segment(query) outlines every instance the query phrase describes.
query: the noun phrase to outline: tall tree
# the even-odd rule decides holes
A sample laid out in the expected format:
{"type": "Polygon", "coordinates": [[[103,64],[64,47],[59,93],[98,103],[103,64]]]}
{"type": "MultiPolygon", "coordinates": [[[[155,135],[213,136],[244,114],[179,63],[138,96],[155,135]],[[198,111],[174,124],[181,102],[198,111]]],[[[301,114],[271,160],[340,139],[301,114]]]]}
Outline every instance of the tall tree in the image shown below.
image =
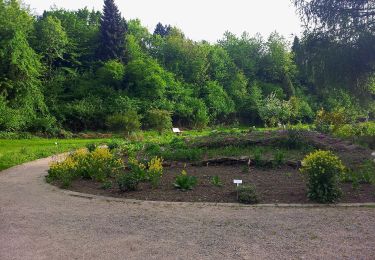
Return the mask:
{"type": "Polygon", "coordinates": [[[115,5],[114,0],[105,0],[104,3],[103,13],[100,24],[100,45],[98,51],[99,58],[103,61],[114,59],[122,60],[124,57],[125,35],[127,30],[126,21],[122,18],[117,6],[115,5]]]}
{"type": "Polygon", "coordinates": [[[293,0],[300,14],[305,21],[307,25],[311,25],[320,31],[324,31],[329,34],[336,37],[347,40],[352,40],[363,33],[374,33],[375,25],[375,1],[371,0],[293,0]]]}

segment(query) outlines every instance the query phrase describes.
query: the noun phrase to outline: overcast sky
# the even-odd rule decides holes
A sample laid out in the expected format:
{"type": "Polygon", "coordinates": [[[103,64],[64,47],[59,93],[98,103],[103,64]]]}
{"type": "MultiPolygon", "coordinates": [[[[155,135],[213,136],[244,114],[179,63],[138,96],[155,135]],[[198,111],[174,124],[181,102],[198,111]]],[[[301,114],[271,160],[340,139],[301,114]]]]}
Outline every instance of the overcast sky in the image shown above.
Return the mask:
{"type": "MultiPolygon", "coordinates": [[[[178,27],[182,29],[186,36],[194,40],[207,40],[211,42],[215,42],[222,37],[223,33],[227,30],[239,35],[246,31],[253,35],[258,32],[267,37],[272,31],[277,31],[283,35],[288,39],[292,39],[292,34],[299,35],[302,30],[300,21],[290,0],[117,0],[116,2],[123,16],[127,19],[139,18],[146,27],[152,32],[155,26],[159,21],[165,24],[170,24],[178,27]]],[[[49,1],[35,0],[24,0],[25,3],[29,5],[34,12],[40,14],[45,10],[54,5],[72,10],[87,7],[91,9],[101,10],[103,5],[103,0],[53,0],[49,1]]]]}

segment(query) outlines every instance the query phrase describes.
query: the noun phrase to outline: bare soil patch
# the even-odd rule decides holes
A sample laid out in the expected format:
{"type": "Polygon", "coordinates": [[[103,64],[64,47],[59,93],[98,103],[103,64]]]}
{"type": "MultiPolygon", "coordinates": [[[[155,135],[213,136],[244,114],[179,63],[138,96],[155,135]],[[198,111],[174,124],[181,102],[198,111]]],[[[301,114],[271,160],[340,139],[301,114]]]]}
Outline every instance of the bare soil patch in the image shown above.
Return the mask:
{"type": "MultiPolygon", "coordinates": [[[[115,181],[110,189],[104,190],[101,183],[85,180],[76,180],[69,189],[75,191],[92,194],[123,198],[156,201],[197,202],[216,202],[227,203],[236,202],[235,184],[233,184],[233,179],[239,179],[243,180],[244,184],[255,184],[261,203],[311,203],[306,196],[307,189],[306,182],[301,174],[294,168],[286,166],[275,169],[264,169],[250,168],[250,172],[244,172],[243,166],[237,165],[219,165],[206,167],[190,166],[186,168],[187,174],[198,177],[198,184],[193,190],[187,191],[182,191],[175,189],[173,184],[176,176],[185,168],[181,167],[172,167],[166,168],[158,189],[152,189],[150,185],[146,183],[140,184],[138,191],[124,193],[120,192],[115,181]],[[221,187],[214,186],[211,182],[213,176],[219,176],[222,183],[221,187]]],[[[346,203],[362,203],[375,201],[375,186],[368,184],[360,184],[357,189],[353,189],[352,185],[347,183],[341,184],[343,195],[339,202],[346,203]]]]}

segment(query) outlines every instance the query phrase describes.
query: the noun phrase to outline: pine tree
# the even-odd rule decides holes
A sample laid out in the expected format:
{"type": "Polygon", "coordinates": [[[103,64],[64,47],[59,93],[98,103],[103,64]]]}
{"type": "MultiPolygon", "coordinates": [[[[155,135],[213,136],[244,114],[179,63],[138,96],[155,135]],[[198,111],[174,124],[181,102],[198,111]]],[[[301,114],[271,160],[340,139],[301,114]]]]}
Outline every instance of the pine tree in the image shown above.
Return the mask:
{"type": "Polygon", "coordinates": [[[159,35],[163,37],[164,37],[168,36],[171,30],[171,26],[169,25],[167,25],[163,26],[163,24],[159,22],[156,26],[156,27],[154,31],[154,35],[159,35]]]}
{"type": "Polygon", "coordinates": [[[114,59],[122,60],[124,58],[125,46],[125,35],[127,30],[126,21],[122,18],[117,6],[115,5],[114,0],[105,0],[104,3],[103,14],[101,18],[100,25],[100,42],[98,52],[99,59],[103,61],[114,59]]]}

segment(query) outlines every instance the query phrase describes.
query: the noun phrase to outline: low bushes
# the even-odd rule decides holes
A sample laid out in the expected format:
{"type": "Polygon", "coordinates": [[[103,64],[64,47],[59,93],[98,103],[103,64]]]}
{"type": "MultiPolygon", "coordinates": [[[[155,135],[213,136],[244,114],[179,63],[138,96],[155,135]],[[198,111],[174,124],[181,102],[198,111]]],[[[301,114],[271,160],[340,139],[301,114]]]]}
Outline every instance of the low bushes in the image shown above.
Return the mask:
{"type": "Polygon", "coordinates": [[[107,178],[116,176],[120,169],[124,167],[124,164],[122,160],[117,158],[106,148],[98,148],[91,152],[90,152],[85,149],[81,149],[71,154],[62,162],[54,162],[52,163],[48,172],[47,180],[52,181],[60,181],[63,187],[67,187],[71,185],[72,181],[79,178],[90,179],[101,182],[104,182],[107,178]]]}
{"type": "Polygon", "coordinates": [[[335,202],[341,195],[341,191],[338,185],[340,178],[342,178],[344,171],[344,167],[342,163],[339,158],[329,151],[317,151],[307,155],[302,162],[302,166],[300,170],[303,174],[306,174],[308,181],[308,197],[312,200],[319,202],[326,203],[335,202]]]}
{"type": "Polygon", "coordinates": [[[240,203],[249,204],[255,204],[259,202],[259,201],[255,186],[253,185],[239,185],[237,188],[238,200],[240,203]]]}

